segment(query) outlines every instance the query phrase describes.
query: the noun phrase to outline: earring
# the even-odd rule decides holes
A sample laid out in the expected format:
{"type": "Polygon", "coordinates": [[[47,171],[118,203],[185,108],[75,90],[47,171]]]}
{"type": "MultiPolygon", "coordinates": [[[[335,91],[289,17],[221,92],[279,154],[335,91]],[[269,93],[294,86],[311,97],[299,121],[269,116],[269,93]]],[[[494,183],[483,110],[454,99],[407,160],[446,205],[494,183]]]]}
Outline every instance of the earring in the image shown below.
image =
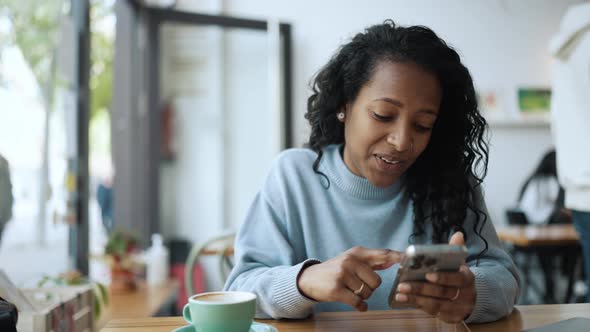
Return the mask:
{"type": "Polygon", "coordinates": [[[345,113],[343,112],[339,112],[337,115],[338,120],[343,121],[345,117],[345,113]]]}

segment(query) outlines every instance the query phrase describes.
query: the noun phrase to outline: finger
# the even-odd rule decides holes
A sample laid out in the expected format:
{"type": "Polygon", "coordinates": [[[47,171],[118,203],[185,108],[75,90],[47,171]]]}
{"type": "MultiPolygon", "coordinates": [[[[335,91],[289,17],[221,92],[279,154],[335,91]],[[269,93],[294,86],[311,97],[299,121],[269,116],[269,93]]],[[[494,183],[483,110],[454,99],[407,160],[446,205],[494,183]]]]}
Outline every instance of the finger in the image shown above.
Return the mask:
{"type": "Polygon", "coordinates": [[[348,289],[354,294],[358,296],[362,299],[367,299],[372,295],[373,291],[368,285],[357,277],[353,277],[349,278],[346,284],[348,289]]]}
{"type": "Polygon", "coordinates": [[[381,284],[381,278],[372,269],[354,255],[350,254],[342,261],[342,267],[339,272],[340,278],[344,284],[343,286],[360,296],[361,298],[366,299],[370,297],[375,289],[381,284]]]}
{"type": "Polygon", "coordinates": [[[372,273],[376,273],[360,261],[355,257],[351,255],[347,257],[343,262],[341,268],[338,273],[339,277],[338,278],[342,283],[340,287],[342,289],[348,290],[361,298],[361,300],[369,298],[373,293],[373,289],[368,286],[363,280],[358,277],[356,271],[360,269],[365,269],[371,271],[372,273]]]}
{"type": "Polygon", "coordinates": [[[381,285],[382,280],[380,276],[372,269],[368,265],[360,264],[355,271],[356,275],[360,280],[366,284],[370,290],[370,294],[381,285]]]}
{"type": "Polygon", "coordinates": [[[338,292],[337,301],[348,305],[354,308],[359,311],[367,311],[368,307],[367,303],[363,301],[361,297],[356,295],[350,290],[346,288],[340,288],[342,289],[338,292]]]}
{"type": "Polygon", "coordinates": [[[452,287],[463,288],[469,286],[473,282],[474,278],[473,274],[466,265],[462,265],[458,272],[439,272],[427,273],[426,276],[427,281],[440,285],[452,287]]]}
{"type": "Polygon", "coordinates": [[[402,258],[402,253],[393,250],[387,249],[369,249],[361,247],[353,247],[349,252],[369,266],[374,270],[381,270],[386,269],[397,263],[401,262],[402,258]]]}
{"type": "Polygon", "coordinates": [[[434,316],[439,312],[440,305],[439,301],[434,298],[419,296],[412,294],[406,294],[398,293],[395,298],[397,302],[412,304],[416,306],[422,310],[434,316]]]}
{"type": "Polygon", "coordinates": [[[434,316],[436,316],[439,312],[444,313],[448,315],[455,312],[459,313],[464,312],[464,305],[450,301],[449,300],[417,295],[413,294],[402,294],[398,293],[396,296],[396,301],[404,303],[414,304],[422,310],[434,316]]]}
{"type": "Polygon", "coordinates": [[[418,295],[431,297],[445,299],[452,299],[456,296],[458,288],[454,287],[448,287],[426,282],[404,282],[399,284],[397,291],[401,293],[418,295]]]}
{"type": "Polygon", "coordinates": [[[449,244],[452,245],[465,245],[464,238],[464,236],[462,232],[457,232],[455,233],[454,233],[449,241],[449,244]]]}

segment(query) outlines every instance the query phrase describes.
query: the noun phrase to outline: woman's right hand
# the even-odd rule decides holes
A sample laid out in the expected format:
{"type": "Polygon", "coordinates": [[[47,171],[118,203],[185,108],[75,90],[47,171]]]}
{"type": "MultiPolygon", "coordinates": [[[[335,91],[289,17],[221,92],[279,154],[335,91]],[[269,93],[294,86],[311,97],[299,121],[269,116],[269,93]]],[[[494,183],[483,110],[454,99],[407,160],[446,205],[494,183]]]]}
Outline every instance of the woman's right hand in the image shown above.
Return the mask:
{"type": "Polygon", "coordinates": [[[381,284],[381,277],[374,271],[386,269],[401,261],[403,255],[399,252],[387,249],[369,249],[361,247],[353,247],[340,255],[325,262],[309,266],[301,272],[297,281],[298,289],[306,296],[320,302],[339,302],[347,304],[360,311],[367,311],[367,304],[364,300],[368,299],[376,288],[381,284]]]}

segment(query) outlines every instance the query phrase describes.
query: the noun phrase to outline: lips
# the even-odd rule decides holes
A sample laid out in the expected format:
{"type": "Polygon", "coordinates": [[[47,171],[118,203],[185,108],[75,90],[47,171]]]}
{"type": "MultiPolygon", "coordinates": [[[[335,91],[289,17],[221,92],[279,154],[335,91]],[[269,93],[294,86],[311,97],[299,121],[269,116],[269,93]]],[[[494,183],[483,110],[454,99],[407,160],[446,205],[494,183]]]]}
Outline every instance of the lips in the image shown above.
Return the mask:
{"type": "Polygon", "coordinates": [[[396,156],[384,154],[374,154],[377,170],[386,174],[390,174],[391,175],[403,172],[405,169],[406,164],[406,160],[396,156]]]}
{"type": "Polygon", "coordinates": [[[391,155],[381,154],[375,154],[374,156],[379,159],[383,161],[388,164],[398,164],[403,163],[406,161],[405,160],[399,157],[391,155]]]}

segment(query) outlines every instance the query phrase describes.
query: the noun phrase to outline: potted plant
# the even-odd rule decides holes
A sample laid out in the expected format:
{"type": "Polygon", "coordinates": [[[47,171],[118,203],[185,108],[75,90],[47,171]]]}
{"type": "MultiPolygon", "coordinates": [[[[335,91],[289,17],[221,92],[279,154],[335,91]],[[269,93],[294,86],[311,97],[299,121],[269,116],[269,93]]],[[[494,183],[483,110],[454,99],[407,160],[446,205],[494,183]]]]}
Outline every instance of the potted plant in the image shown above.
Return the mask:
{"type": "Polygon", "coordinates": [[[104,307],[108,305],[109,299],[109,295],[105,286],[101,283],[90,280],[84,276],[77,270],[71,270],[54,277],[46,275],[39,281],[37,285],[39,288],[48,286],[68,286],[91,285],[94,293],[95,300],[93,306],[95,316],[97,320],[100,316],[104,307]]]}
{"type": "Polygon", "coordinates": [[[104,257],[110,269],[111,275],[111,281],[110,288],[113,293],[123,293],[135,290],[137,287],[136,274],[141,265],[138,253],[138,238],[132,233],[120,230],[115,230],[110,234],[105,248],[104,257]]]}

